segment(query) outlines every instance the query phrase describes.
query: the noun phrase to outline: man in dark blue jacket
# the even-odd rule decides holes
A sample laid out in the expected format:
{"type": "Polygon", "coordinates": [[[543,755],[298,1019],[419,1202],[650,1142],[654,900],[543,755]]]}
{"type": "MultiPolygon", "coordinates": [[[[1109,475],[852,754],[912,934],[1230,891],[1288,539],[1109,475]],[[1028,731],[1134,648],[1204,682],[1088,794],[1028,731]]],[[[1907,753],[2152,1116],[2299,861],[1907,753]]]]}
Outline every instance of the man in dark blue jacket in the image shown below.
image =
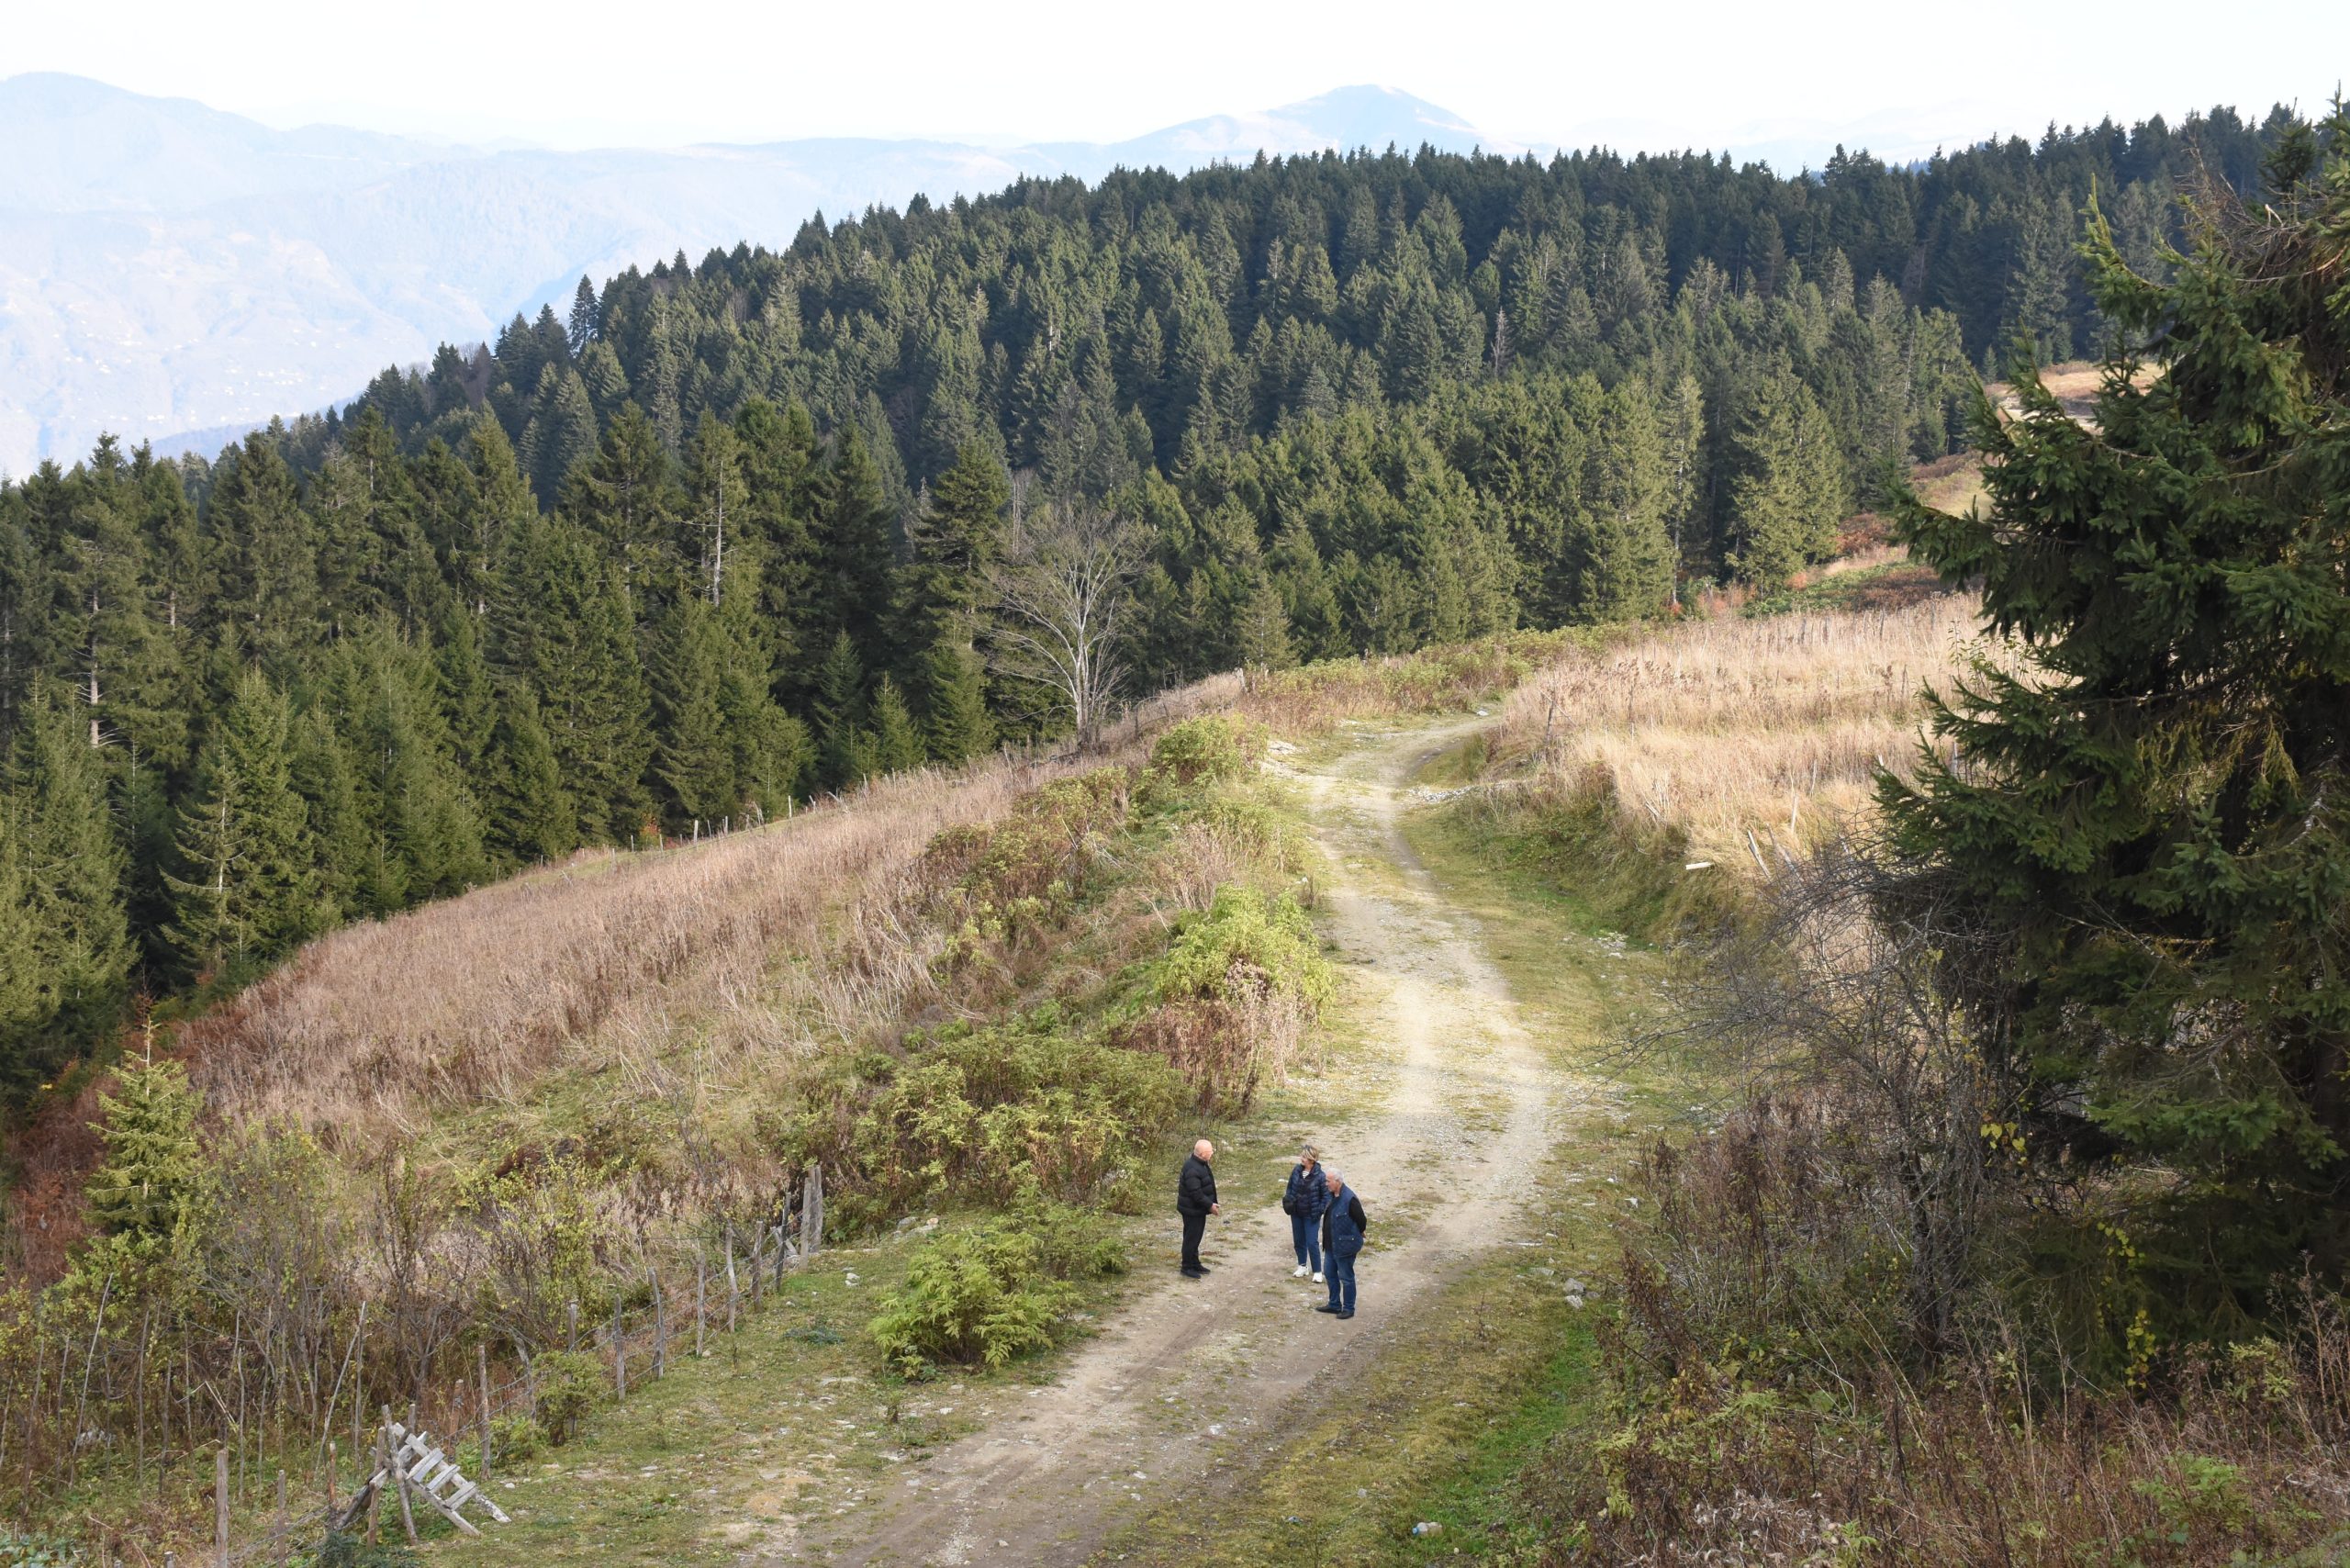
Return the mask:
{"type": "Polygon", "coordinates": [[[1176,1204],[1182,1226],[1181,1273],[1190,1278],[1202,1278],[1209,1271],[1199,1260],[1198,1252],[1208,1215],[1220,1212],[1212,1165],[1214,1151],[1212,1143],[1203,1138],[1197,1141],[1180,1175],[1176,1204]]]}
{"type": "Polygon", "coordinates": [[[1359,1199],[1338,1172],[1330,1169],[1325,1172],[1329,1200],[1323,1217],[1324,1264],[1329,1291],[1329,1301],[1315,1309],[1347,1320],[1355,1315],[1356,1296],[1355,1262],[1363,1244],[1368,1221],[1359,1199]]]}

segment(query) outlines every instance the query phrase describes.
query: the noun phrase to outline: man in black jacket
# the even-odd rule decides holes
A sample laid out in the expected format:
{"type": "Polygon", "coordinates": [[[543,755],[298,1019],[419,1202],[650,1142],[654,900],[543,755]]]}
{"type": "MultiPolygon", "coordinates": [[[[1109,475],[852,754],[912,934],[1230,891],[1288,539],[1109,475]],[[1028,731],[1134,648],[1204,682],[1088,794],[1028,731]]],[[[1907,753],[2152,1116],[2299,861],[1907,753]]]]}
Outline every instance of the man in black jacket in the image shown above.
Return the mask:
{"type": "Polygon", "coordinates": [[[1211,1164],[1214,1154],[1213,1144],[1203,1138],[1196,1143],[1180,1175],[1176,1206],[1182,1224],[1181,1273],[1190,1278],[1203,1278],[1209,1271],[1200,1261],[1198,1252],[1208,1215],[1220,1212],[1211,1164]]]}

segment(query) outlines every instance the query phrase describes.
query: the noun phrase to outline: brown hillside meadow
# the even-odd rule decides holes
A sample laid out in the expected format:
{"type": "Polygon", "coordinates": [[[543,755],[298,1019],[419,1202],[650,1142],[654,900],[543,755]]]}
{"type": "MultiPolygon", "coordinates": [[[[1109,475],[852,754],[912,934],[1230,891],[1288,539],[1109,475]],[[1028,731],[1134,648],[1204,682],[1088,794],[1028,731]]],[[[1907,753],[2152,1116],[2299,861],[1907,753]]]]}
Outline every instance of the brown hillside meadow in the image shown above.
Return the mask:
{"type": "Polygon", "coordinates": [[[434,1116],[465,1105],[520,1103],[556,1069],[616,1069],[632,1093],[666,1092],[668,1049],[687,1038],[720,1054],[788,1053],[855,1040],[862,1023],[891,1017],[931,978],[935,935],[916,937],[892,919],[893,892],[941,828],[994,822],[1024,791],[1111,758],[1158,723],[1228,701],[1237,679],[1211,680],[1156,700],[1100,755],[1027,760],[1007,756],[953,773],[927,769],[886,779],[779,823],[656,853],[594,855],[313,941],[274,974],[184,1030],[181,1045],[210,1109],[230,1125],[290,1121],[344,1148],[416,1137],[434,1116]]]}
{"type": "Polygon", "coordinates": [[[1921,745],[1922,689],[1948,691],[1969,654],[1988,651],[1977,639],[1977,602],[1972,595],[1942,593],[1899,609],[1702,620],[1590,653],[1573,653],[1521,685],[1506,700],[1494,753],[1529,767],[1528,787],[1571,790],[1602,769],[1627,807],[1686,831],[1695,856],[1753,868],[1749,834],[1766,848],[1774,834],[1789,849],[1866,806],[1877,767],[1907,770],[1921,745]]]}

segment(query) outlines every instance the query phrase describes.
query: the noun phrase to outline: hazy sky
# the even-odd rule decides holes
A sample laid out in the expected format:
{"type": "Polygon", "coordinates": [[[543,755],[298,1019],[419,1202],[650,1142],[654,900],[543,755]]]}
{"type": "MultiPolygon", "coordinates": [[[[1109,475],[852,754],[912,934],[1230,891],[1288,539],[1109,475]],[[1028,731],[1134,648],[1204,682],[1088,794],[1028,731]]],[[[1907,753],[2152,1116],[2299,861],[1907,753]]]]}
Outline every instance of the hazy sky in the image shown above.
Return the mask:
{"type": "Polygon", "coordinates": [[[0,35],[0,72],[71,71],[145,93],[187,96],[283,126],[318,119],[470,140],[507,136],[562,146],[843,135],[1113,140],[1203,114],[1274,106],[1349,83],[1382,82],[1437,102],[1496,137],[1524,143],[1716,144],[1787,126],[1865,126],[1880,152],[2112,114],[2132,118],[2226,101],[2253,111],[2280,98],[2322,106],[2350,63],[2350,4],[2331,0],[1981,3],[1773,5],[1748,0],[1461,6],[1368,0],[1338,6],[1224,0],[1147,6],[1031,0],[838,4],[575,0],[523,6],[486,0],[414,0],[391,7],[298,0],[116,0],[101,11],[26,0],[0,35]]]}

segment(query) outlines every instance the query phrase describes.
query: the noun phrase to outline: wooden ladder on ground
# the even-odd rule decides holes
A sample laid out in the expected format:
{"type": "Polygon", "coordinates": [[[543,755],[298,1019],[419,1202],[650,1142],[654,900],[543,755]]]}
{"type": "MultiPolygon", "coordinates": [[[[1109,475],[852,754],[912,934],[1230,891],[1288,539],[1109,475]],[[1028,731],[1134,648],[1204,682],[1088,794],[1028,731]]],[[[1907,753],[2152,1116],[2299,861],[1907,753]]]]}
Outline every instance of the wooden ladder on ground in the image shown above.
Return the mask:
{"type": "Polygon", "coordinates": [[[507,1515],[473,1482],[464,1476],[456,1462],[432,1444],[427,1432],[408,1432],[400,1422],[392,1421],[385,1428],[393,1457],[391,1469],[380,1467],[354,1496],[341,1523],[345,1529],[357,1523],[380,1488],[404,1480],[412,1495],[420,1496],[464,1534],[478,1535],[479,1529],[461,1513],[465,1505],[476,1502],[497,1522],[509,1522],[507,1515]]]}

